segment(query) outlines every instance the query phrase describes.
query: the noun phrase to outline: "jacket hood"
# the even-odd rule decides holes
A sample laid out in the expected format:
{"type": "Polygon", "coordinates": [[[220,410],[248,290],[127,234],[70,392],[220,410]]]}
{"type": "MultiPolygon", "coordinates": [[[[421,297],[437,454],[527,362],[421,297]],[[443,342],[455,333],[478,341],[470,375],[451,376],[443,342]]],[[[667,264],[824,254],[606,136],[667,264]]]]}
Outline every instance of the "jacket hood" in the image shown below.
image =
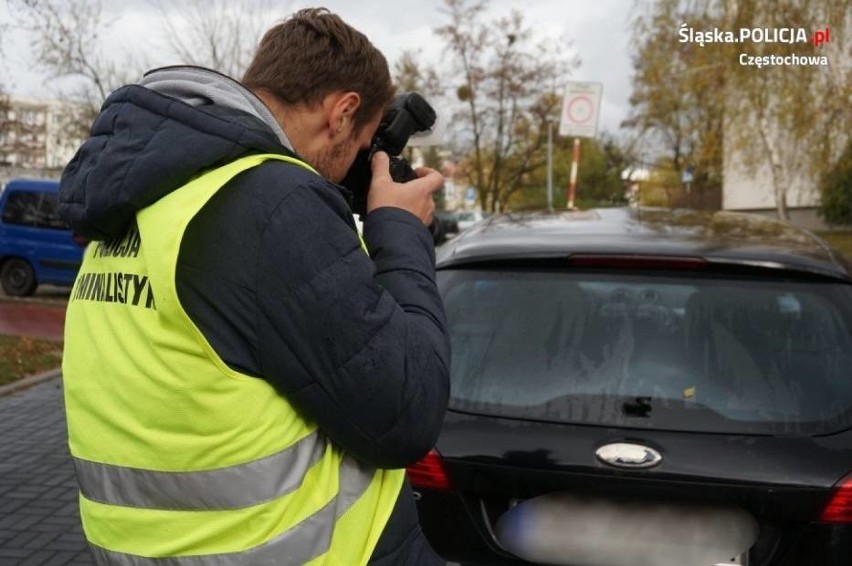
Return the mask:
{"type": "Polygon", "coordinates": [[[261,101],[234,80],[209,70],[179,66],[150,72],[139,84],[123,86],[109,96],[93,124],[90,137],[78,150],[63,172],[60,185],[59,212],[77,233],[89,239],[104,240],[121,236],[137,212],[184,184],[201,171],[227,163],[245,154],[259,152],[292,153],[286,136],[261,101]]]}

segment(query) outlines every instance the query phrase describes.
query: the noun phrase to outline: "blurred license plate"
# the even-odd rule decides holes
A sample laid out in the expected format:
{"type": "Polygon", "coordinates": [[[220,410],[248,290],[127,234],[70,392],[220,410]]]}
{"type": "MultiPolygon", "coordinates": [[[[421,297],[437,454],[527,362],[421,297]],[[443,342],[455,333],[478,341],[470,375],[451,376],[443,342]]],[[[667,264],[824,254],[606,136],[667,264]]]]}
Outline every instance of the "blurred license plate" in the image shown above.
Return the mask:
{"type": "Polygon", "coordinates": [[[732,559],[726,557],[742,556],[758,537],[758,524],[750,514],[738,508],[698,505],[678,505],[648,501],[624,501],[584,497],[559,492],[523,501],[498,518],[495,530],[496,538],[505,549],[526,560],[556,565],[613,566],[650,566],[694,564],[712,566],[725,564],[745,566],[740,558],[732,559]]]}

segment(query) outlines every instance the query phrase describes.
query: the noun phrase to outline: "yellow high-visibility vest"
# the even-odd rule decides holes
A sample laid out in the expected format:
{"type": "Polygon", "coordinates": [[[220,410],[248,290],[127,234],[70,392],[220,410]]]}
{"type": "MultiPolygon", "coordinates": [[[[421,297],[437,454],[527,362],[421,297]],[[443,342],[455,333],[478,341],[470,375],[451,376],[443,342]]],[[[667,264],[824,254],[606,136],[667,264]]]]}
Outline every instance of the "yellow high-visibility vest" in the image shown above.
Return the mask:
{"type": "Polygon", "coordinates": [[[80,511],[85,535],[98,563],[137,565],[237,565],[362,564],[368,561],[393,509],[403,481],[403,470],[379,470],[363,465],[331,443],[313,422],[306,420],[265,380],[238,373],[224,363],[183,309],[175,285],[178,253],[187,225],[215,193],[235,175],[272,158],[312,170],[307,164],[287,156],[267,154],[246,157],[200,176],[137,213],[136,222],[121,239],[90,243],[71,295],[66,316],[63,374],[70,447],[80,487],[80,511]]]}

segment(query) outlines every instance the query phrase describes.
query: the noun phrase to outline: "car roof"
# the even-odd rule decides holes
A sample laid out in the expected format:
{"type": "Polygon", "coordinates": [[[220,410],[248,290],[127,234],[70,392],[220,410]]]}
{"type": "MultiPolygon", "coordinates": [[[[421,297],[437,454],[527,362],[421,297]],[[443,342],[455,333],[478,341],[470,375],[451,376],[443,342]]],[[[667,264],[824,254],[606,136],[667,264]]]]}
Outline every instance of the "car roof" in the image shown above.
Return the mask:
{"type": "Polygon", "coordinates": [[[811,232],[767,216],[726,211],[709,212],[684,209],[641,208],[626,207],[593,209],[581,211],[527,211],[493,215],[437,249],[438,269],[486,262],[565,258],[579,254],[698,258],[710,263],[804,272],[852,281],[852,265],[841,254],[811,232]]]}
{"type": "Polygon", "coordinates": [[[59,181],[50,179],[15,178],[7,182],[4,189],[13,189],[17,191],[40,192],[50,192],[57,193],[59,189],[59,181]]]}

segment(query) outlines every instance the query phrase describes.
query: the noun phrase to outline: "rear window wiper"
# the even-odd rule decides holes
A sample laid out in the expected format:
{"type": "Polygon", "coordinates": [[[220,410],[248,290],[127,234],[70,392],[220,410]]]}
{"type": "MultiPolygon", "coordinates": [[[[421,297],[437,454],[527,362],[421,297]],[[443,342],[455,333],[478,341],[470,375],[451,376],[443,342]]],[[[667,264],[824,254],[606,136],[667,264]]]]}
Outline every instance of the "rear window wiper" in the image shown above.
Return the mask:
{"type": "Polygon", "coordinates": [[[629,416],[648,418],[652,409],[651,401],[651,397],[640,396],[631,400],[625,401],[622,405],[622,409],[623,413],[629,416]]]}

